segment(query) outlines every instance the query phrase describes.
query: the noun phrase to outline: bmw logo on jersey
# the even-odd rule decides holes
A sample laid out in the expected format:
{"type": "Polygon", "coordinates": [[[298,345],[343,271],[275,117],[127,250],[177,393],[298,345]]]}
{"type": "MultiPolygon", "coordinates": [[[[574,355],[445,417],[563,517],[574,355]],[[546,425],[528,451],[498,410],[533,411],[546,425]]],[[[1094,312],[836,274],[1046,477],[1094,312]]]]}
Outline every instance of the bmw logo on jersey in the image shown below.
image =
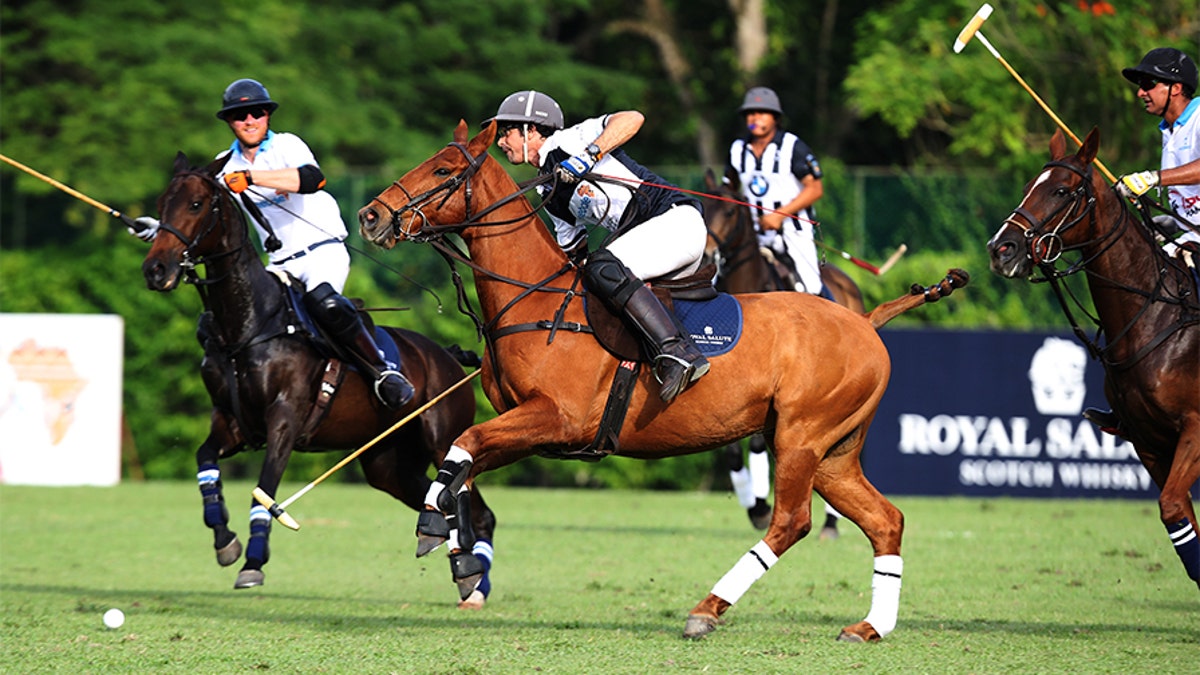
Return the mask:
{"type": "Polygon", "coordinates": [[[748,188],[751,194],[755,195],[757,197],[761,197],[766,194],[769,188],[769,182],[765,176],[761,174],[755,174],[748,183],[748,188]]]}

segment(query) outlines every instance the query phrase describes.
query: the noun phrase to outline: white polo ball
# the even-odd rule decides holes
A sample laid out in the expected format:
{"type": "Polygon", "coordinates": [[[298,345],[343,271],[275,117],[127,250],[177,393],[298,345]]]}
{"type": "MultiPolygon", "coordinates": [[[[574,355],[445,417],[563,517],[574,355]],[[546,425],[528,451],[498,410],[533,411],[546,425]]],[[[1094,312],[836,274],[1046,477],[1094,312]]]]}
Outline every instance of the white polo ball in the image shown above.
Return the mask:
{"type": "Polygon", "coordinates": [[[105,612],[103,616],[103,622],[106,627],[110,629],[116,629],[122,626],[125,620],[125,614],[119,609],[113,608],[105,612]]]}

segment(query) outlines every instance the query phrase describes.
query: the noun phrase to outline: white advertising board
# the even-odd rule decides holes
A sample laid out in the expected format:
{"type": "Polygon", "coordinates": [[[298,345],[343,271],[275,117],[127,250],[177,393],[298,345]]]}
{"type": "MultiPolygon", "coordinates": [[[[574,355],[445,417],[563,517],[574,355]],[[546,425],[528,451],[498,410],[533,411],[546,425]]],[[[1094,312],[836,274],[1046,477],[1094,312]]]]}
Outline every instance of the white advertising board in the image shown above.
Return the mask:
{"type": "Polygon", "coordinates": [[[118,315],[0,314],[0,483],[15,485],[72,486],[79,485],[110,486],[120,481],[121,418],[124,320],[118,315]]]}

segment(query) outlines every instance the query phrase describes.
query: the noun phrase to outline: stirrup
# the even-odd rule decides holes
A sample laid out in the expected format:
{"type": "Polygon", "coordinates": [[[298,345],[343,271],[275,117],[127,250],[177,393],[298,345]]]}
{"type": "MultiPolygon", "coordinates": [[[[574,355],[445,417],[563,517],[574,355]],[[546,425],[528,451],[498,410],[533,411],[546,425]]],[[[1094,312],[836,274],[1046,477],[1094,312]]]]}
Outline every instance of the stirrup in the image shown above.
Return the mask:
{"type": "Polygon", "coordinates": [[[401,372],[396,370],[385,370],[380,372],[374,383],[374,391],[377,398],[387,406],[396,409],[402,408],[410,402],[415,394],[415,390],[413,386],[401,372]],[[399,400],[390,400],[383,390],[385,384],[391,376],[395,376],[398,380],[397,386],[400,390],[391,392],[399,400]]]}
{"type": "Polygon", "coordinates": [[[1106,411],[1095,408],[1088,408],[1083,411],[1082,416],[1087,420],[1104,432],[1116,436],[1121,437],[1121,424],[1120,420],[1116,414],[1110,410],[1106,411]]]}

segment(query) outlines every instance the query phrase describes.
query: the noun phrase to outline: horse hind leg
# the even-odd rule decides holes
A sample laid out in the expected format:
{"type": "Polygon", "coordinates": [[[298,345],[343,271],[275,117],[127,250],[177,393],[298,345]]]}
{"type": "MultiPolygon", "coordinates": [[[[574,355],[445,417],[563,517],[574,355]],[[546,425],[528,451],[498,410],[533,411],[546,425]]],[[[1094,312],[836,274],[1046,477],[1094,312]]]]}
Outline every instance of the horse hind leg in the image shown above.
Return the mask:
{"type": "Polygon", "coordinates": [[[870,611],[864,619],[843,629],[837,640],[851,642],[867,642],[880,640],[894,629],[897,622],[903,565],[900,550],[903,528],[903,514],[870,484],[862,473],[859,456],[864,435],[858,432],[858,438],[847,441],[850,445],[837,448],[823,460],[818,468],[815,484],[817,491],[838,511],[861,529],[871,542],[875,554],[872,581],[872,598],[870,611]]]}

